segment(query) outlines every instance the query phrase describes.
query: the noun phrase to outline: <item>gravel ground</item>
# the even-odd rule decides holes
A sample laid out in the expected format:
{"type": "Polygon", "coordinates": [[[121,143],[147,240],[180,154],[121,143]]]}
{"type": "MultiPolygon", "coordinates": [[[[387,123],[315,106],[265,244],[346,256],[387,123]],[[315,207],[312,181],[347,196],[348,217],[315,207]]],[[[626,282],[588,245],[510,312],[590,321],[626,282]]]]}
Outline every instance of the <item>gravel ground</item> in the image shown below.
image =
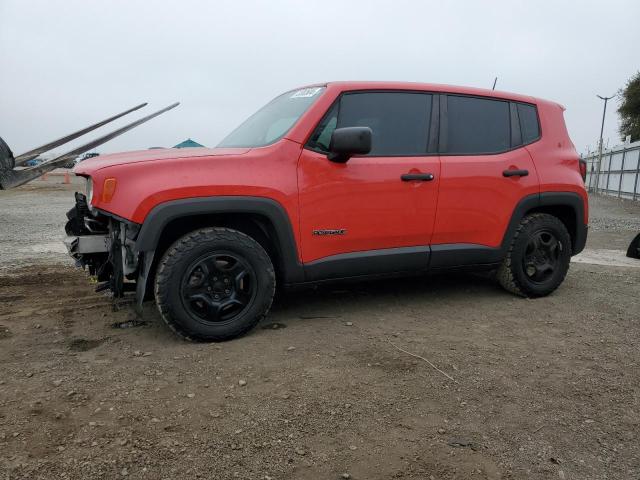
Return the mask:
{"type": "MultiPolygon", "coordinates": [[[[177,339],[162,324],[153,306],[148,304],[140,324],[126,308],[114,311],[108,298],[94,293],[90,280],[53,247],[60,235],[63,215],[73,202],[69,187],[44,183],[0,194],[3,228],[0,232],[0,479],[184,478],[247,479],[640,479],[640,349],[640,268],[574,263],[562,288],[547,298],[528,300],[512,297],[483,276],[453,275],[324,287],[279,297],[268,320],[244,338],[222,344],[190,344],[177,339]]],[[[640,227],[639,205],[602,197],[591,201],[590,251],[623,249],[640,227]]]]}
{"type": "Polygon", "coordinates": [[[590,221],[587,248],[592,249],[617,249],[626,252],[630,242],[640,231],[640,201],[634,201],[602,196],[591,196],[590,201],[590,221]]]}
{"type": "Polygon", "coordinates": [[[0,218],[2,225],[0,232],[0,272],[10,270],[20,265],[35,264],[69,264],[69,258],[61,241],[64,236],[65,213],[74,205],[73,191],[85,188],[82,178],[72,176],[73,184],[65,185],[63,175],[49,174],[46,180],[38,180],[17,189],[9,191],[0,191],[0,218]]]}
{"type": "Polygon", "coordinates": [[[633,231],[640,231],[640,201],[634,201],[603,196],[592,196],[590,199],[591,216],[590,221],[590,230],[598,232],[605,231],[614,231],[618,232],[633,231]]]}

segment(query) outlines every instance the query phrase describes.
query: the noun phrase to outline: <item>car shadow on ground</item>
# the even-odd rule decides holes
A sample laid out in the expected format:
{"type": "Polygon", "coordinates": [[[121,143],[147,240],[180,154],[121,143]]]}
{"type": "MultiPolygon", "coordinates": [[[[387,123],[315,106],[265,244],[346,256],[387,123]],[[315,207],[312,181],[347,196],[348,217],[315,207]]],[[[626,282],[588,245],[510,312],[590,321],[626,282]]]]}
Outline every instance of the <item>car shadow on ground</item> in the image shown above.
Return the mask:
{"type": "MultiPolygon", "coordinates": [[[[425,303],[440,308],[444,306],[454,308],[468,306],[470,302],[477,303],[499,301],[505,298],[517,298],[502,289],[489,272],[462,272],[433,273],[417,276],[327,282],[318,285],[278,291],[271,309],[267,316],[258,326],[247,333],[244,337],[261,336],[261,330],[279,329],[310,322],[314,323],[338,319],[343,322],[348,322],[357,317],[359,322],[365,317],[382,310],[412,308],[420,310],[425,308],[425,303]]],[[[155,305],[151,302],[146,302],[143,318],[145,325],[166,341],[179,340],[170,330],[165,328],[155,305]]],[[[126,319],[133,318],[133,312],[126,319]]]]}
{"type": "Polygon", "coordinates": [[[369,298],[371,302],[393,300],[397,302],[409,304],[417,301],[465,298],[471,295],[488,295],[497,297],[509,294],[501,289],[496,280],[487,272],[449,272],[407,277],[385,278],[370,280],[354,280],[326,283],[310,287],[281,291],[276,296],[272,309],[273,313],[282,314],[293,313],[301,309],[308,310],[321,309],[338,301],[344,307],[365,306],[369,298]]]}

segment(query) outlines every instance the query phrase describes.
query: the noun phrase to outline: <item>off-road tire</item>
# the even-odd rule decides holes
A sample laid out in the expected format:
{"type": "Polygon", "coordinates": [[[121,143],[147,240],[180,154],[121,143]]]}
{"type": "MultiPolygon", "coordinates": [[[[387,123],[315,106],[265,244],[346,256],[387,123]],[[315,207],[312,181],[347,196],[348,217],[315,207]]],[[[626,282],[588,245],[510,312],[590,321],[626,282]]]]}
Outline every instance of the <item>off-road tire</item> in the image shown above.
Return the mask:
{"type": "Polygon", "coordinates": [[[553,292],[563,281],[568,270],[571,256],[571,238],[563,222],[553,215],[542,213],[535,213],[525,217],[518,226],[507,253],[497,273],[497,278],[502,287],[506,290],[517,295],[530,298],[546,296],[553,292]],[[561,249],[558,259],[558,267],[547,281],[541,282],[535,282],[530,279],[525,270],[524,257],[528,242],[533,235],[545,230],[552,233],[560,243],[561,249]]]}
{"type": "Polygon", "coordinates": [[[248,332],[266,316],[272,304],[276,284],[274,268],[270,258],[261,245],[252,238],[238,231],[226,228],[204,228],[190,233],[177,240],[165,253],[157,268],[154,291],[157,306],[164,321],[173,331],[185,339],[193,341],[224,341],[238,337],[248,332]],[[240,257],[250,265],[255,273],[257,284],[254,298],[244,311],[230,321],[214,325],[202,323],[184,306],[180,292],[183,278],[190,264],[202,255],[217,251],[228,251],[240,257]]]}

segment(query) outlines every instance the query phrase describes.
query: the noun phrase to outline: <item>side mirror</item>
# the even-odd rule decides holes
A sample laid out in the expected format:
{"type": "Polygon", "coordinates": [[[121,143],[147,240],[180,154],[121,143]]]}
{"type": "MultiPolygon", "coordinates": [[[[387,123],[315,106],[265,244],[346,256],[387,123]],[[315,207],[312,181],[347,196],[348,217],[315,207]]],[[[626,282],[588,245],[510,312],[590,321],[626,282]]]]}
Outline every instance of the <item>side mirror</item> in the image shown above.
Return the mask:
{"type": "Polygon", "coordinates": [[[330,142],[328,159],[334,162],[341,163],[345,163],[352,155],[361,154],[366,154],[370,152],[372,147],[372,130],[368,127],[346,127],[344,128],[338,128],[333,131],[330,142]]]}

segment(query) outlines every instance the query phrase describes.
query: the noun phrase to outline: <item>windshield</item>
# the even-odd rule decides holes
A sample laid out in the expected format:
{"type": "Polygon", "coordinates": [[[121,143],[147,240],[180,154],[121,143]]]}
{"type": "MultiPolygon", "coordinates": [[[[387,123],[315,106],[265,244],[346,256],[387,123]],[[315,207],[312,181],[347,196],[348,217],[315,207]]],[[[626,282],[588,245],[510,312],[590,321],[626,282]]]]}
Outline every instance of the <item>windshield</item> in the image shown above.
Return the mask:
{"type": "Polygon", "coordinates": [[[320,95],[325,87],[311,87],[291,91],[277,97],[245,121],[223,140],[217,147],[242,147],[246,148],[266,146],[282,138],[297,121],[300,117],[320,95]]]}

